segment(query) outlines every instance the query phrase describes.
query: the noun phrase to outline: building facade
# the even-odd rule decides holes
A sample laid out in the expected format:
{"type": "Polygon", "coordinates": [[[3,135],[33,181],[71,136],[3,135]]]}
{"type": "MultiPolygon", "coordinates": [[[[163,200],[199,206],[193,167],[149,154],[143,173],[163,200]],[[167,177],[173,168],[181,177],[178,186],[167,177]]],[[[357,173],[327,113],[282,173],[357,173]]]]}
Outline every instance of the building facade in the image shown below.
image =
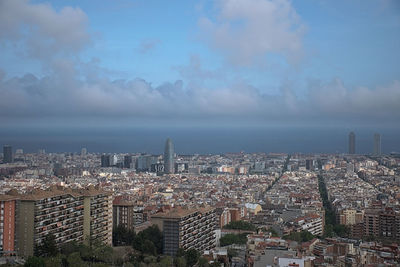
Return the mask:
{"type": "Polygon", "coordinates": [[[164,236],[163,241],[163,254],[174,256],[179,248],[188,249],[195,249],[201,253],[207,250],[215,248],[216,242],[215,232],[217,224],[215,209],[208,207],[209,208],[189,209],[184,209],[179,207],[164,213],[157,213],[151,216],[152,223],[157,225],[162,231],[164,236]]]}
{"type": "Polygon", "coordinates": [[[377,156],[381,155],[381,138],[380,134],[376,133],[374,135],[374,140],[373,155],[377,156]]]}
{"type": "Polygon", "coordinates": [[[1,195],[0,198],[0,206],[1,210],[0,223],[0,256],[15,255],[15,218],[16,204],[16,200],[13,196],[9,196],[1,195]]]}
{"type": "Polygon", "coordinates": [[[170,138],[168,138],[165,145],[164,158],[164,166],[165,164],[164,170],[166,174],[170,174],[174,173],[174,149],[172,141],[170,138]]]}
{"type": "Polygon", "coordinates": [[[350,132],[349,135],[349,154],[355,154],[355,134],[354,132],[350,132]]]}
{"type": "Polygon", "coordinates": [[[3,163],[11,163],[13,162],[12,147],[8,145],[5,145],[3,148],[3,163]]]}
{"type": "Polygon", "coordinates": [[[3,251],[11,251],[15,250],[19,256],[26,257],[33,255],[35,245],[41,244],[47,235],[53,235],[57,244],[60,245],[71,241],[82,242],[92,240],[97,240],[110,245],[112,242],[112,196],[108,193],[93,187],[85,189],[73,190],[55,186],[45,190],[36,190],[22,195],[15,193],[11,195],[3,195],[2,198],[13,198],[14,206],[3,201],[4,212],[10,216],[4,219],[9,221],[8,225],[12,225],[12,220],[15,219],[14,246],[13,250],[11,236],[13,229],[3,223],[3,238],[5,233],[11,234],[3,241],[3,251]]]}

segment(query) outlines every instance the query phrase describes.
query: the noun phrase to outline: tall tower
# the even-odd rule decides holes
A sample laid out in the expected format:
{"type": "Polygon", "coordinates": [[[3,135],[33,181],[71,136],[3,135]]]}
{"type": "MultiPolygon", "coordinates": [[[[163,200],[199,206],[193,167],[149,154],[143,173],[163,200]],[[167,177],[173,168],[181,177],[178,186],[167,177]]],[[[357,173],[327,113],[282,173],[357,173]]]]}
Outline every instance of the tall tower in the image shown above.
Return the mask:
{"type": "Polygon", "coordinates": [[[13,162],[12,147],[8,145],[4,145],[3,150],[3,163],[11,163],[13,162]]]}
{"type": "Polygon", "coordinates": [[[170,138],[169,137],[166,141],[164,155],[164,171],[166,174],[170,174],[174,173],[174,149],[173,144],[170,138]]]}
{"type": "Polygon", "coordinates": [[[349,135],[349,154],[355,154],[355,136],[354,132],[350,132],[349,135]]]}
{"type": "Polygon", "coordinates": [[[380,154],[381,156],[381,138],[380,134],[376,133],[374,135],[374,140],[373,155],[379,156],[380,154]]]}

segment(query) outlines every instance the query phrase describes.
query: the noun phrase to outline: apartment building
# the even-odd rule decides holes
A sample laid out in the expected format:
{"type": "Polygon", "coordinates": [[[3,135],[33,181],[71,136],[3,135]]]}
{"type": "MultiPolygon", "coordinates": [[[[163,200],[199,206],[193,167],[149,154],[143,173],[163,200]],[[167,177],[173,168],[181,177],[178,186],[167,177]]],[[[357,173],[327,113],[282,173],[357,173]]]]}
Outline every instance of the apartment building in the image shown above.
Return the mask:
{"type": "MultiPolygon", "coordinates": [[[[13,218],[15,219],[15,249],[18,255],[25,257],[33,255],[35,245],[42,243],[46,236],[50,234],[54,236],[57,244],[61,244],[72,241],[81,242],[91,239],[96,239],[110,245],[112,241],[112,199],[110,194],[101,190],[91,187],[85,189],[73,190],[61,187],[54,186],[46,190],[34,190],[25,194],[21,194],[3,195],[2,198],[14,198],[14,216],[9,216],[10,226],[13,218]]],[[[7,228],[3,227],[3,233],[7,232],[7,228]]],[[[7,248],[9,251],[12,247],[7,248]]]]}
{"type": "Polygon", "coordinates": [[[86,189],[80,190],[79,192],[84,198],[84,231],[83,233],[86,241],[88,237],[95,240],[99,240],[105,244],[109,245],[113,244],[112,243],[113,215],[112,214],[113,209],[112,202],[112,195],[111,193],[96,189],[93,186],[86,189]]]}
{"type": "Polygon", "coordinates": [[[0,195],[0,206],[1,210],[0,221],[0,256],[7,255],[15,255],[15,216],[16,202],[16,198],[12,196],[0,195]]]}
{"type": "Polygon", "coordinates": [[[131,202],[123,199],[119,197],[116,197],[113,202],[113,223],[114,227],[122,225],[127,229],[134,230],[135,226],[144,222],[145,220],[143,210],[144,212],[144,207],[138,207],[131,202]]]}
{"type": "Polygon", "coordinates": [[[385,208],[383,209],[369,209],[365,211],[364,220],[364,236],[371,236],[387,238],[392,239],[400,239],[400,213],[391,208],[385,208]]]}
{"type": "Polygon", "coordinates": [[[308,214],[308,215],[301,217],[297,218],[295,221],[297,225],[297,231],[301,231],[305,230],[309,232],[314,235],[322,236],[324,231],[323,226],[324,228],[323,220],[323,216],[321,216],[317,214],[308,214]]]}
{"type": "Polygon", "coordinates": [[[178,249],[182,248],[186,250],[193,248],[201,252],[215,248],[216,244],[215,230],[217,225],[217,217],[214,209],[210,207],[193,209],[186,209],[179,207],[166,212],[158,213],[151,216],[152,223],[157,225],[162,230],[164,235],[163,246],[163,253],[169,255],[175,255],[178,249]]]}

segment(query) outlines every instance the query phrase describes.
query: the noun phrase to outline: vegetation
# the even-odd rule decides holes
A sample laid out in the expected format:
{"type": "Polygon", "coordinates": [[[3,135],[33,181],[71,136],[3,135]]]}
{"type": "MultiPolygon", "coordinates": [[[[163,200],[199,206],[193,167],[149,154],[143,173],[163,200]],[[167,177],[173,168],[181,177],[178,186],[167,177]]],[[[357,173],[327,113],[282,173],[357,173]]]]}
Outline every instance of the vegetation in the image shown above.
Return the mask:
{"type": "Polygon", "coordinates": [[[240,221],[232,221],[228,224],[223,227],[225,229],[246,230],[247,231],[256,231],[257,229],[252,223],[244,221],[238,220],[240,221]]]}
{"type": "Polygon", "coordinates": [[[162,233],[156,225],[153,225],[148,228],[142,231],[137,234],[134,231],[128,230],[122,226],[116,227],[113,231],[113,242],[114,246],[118,246],[122,245],[131,246],[136,250],[143,254],[147,254],[156,256],[157,255],[162,254],[162,233]]]}
{"type": "Polygon", "coordinates": [[[63,266],[71,267],[78,266],[108,266],[113,265],[114,261],[112,248],[96,240],[88,240],[88,245],[84,244],[79,244],[75,242],[71,242],[67,243],[60,248],[56,246],[55,238],[52,234],[45,237],[43,242],[35,247],[35,255],[28,258],[24,266],[31,267],[63,266]]]}
{"type": "Polygon", "coordinates": [[[322,175],[318,175],[319,190],[321,197],[323,201],[323,205],[325,210],[325,229],[324,237],[331,237],[336,236],[345,237],[349,236],[350,232],[350,230],[347,226],[339,224],[337,224],[336,216],[335,212],[332,208],[330,201],[329,201],[326,187],[324,179],[322,175]]]}
{"type": "Polygon", "coordinates": [[[279,237],[278,233],[271,227],[267,229],[267,232],[270,232],[272,237],[279,237]]]}
{"type": "Polygon", "coordinates": [[[65,244],[60,247],[57,247],[54,236],[50,235],[45,237],[44,241],[35,248],[35,255],[27,259],[24,266],[31,267],[51,267],[55,266],[66,267],[79,267],[83,266],[98,267],[114,266],[137,267],[154,267],[158,266],[165,267],[191,267],[193,266],[206,267],[210,266],[207,260],[201,256],[199,252],[194,249],[190,249],[186,251],[182,249],[178,250],[176,257],[166,256],[162,255],[162,234],[157,226],[151,226],[137,234],[122,227],[115,228],[113,232],[113,244],[121,247],[117,248],[113,248],[95,240],[87,240],[87,244],[82,244],[75,242],[70,242],[65,244]]]}
{"type": "Polygon", "coordinates": [[[314,235],[307,231],[302,231],[300,232],[292,232],[291,234],[283,236],[283,239],[287,240],[291,240],[299,242],[307,242],[311,240],[316,237],[314,235]]]}
{"type": "Polygon", "coordinates": [[[227,234],[220,238],[220,244],[221,246],[225,246],[235,244],[246,244],[247,242],[247,234],[227,234]]]}

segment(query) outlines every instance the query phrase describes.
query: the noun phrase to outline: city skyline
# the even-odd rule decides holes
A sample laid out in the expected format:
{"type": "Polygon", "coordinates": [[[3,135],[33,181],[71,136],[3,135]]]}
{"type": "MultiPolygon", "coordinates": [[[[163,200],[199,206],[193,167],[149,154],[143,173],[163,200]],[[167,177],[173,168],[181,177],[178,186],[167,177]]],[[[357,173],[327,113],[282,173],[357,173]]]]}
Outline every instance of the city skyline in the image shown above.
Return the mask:
{"type": "Polygon", "coordinates": [[[182,0],[178,1],[136,0],[95,1],[91,0],[0,0],[0,212],[0,266],[173,266],[178,267],[399,266],[400,260],[400,0],[307,0],[182,0]]]}

